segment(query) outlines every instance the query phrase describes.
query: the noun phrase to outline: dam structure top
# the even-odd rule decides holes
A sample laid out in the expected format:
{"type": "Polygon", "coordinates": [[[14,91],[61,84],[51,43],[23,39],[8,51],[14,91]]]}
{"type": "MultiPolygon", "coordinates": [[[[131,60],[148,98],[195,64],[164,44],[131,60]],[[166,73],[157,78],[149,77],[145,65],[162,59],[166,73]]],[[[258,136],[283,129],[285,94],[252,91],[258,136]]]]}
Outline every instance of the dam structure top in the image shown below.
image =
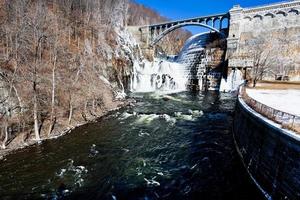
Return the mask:
{"type": "MultiPolygon", "coordinates": [[[[187,26],[201,26],[210,29],[211,31],[223,33],[229,31],[229,34],[226,34],[229,39],[229,48],[233,48],[236,44],[236,40],[238,40],[241,33],[240,25],[245,25],[258,19],[257,24],[260,24],[262,28],[270,29],[271,27],[266,26],[262,24],[263,20],[266,18],[286,17],[290,17],[295,15],[299,15],[300,9],[300,0],[291,0],[265,5],[257,6],[253,7],[243,8],[238,5],[235,6],[230,10],[226,13],[215,14],[179,20],[165,22],[143,26],[138,27],[141,37],[141,42],[145,43],[145,47],[151,47],[155,45],[164,37],[171,32],[179,28],[187,26]]],[[[276,26],[276,24],[271,24],[272,27],[276,26]]]]}
{"type": "Polygon", "coordinates": [[[287,40],[287,43],[295,44],[300,42],[298,41],[299,36],[298,31],[294,31],[300,28],[300,0],[295,0],[291,1],[287,1],[247,8],[243,8],[238,5],[233,7],[229,12],[230,18],[229,34],[227,40],[227,52],[228,64],[230,68],[239,67],[245,68],[253,65],[253,61],[241,56],[242,53],[247,54],[251,49],[255,49],[254,46],[261,43],[264,38],[269,43],[271,35],[277,35],[281,32],[286,31],[286,34],[283,34],[279,40],[287,40]]]}

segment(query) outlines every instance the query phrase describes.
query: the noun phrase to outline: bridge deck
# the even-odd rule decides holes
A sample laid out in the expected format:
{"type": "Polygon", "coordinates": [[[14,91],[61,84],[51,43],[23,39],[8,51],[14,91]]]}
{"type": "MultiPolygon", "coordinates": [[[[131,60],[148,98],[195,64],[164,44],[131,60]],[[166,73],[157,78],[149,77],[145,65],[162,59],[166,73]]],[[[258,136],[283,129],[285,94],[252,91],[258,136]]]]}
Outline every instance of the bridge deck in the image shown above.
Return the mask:
{"type": "Polygon", "coordinates": [[[153,24],[140,27],[142,28],[149,28],[162,26],[176,23],[183,23],[189,21],[197,20],[202,19],[216,18],[218,17],[229,18],[229,13],[220,13],[222,14],[218,14],[203,16],[197,17],[184,19],[180,20],[176,20],[163,22],[155,24],[153,24]]]}

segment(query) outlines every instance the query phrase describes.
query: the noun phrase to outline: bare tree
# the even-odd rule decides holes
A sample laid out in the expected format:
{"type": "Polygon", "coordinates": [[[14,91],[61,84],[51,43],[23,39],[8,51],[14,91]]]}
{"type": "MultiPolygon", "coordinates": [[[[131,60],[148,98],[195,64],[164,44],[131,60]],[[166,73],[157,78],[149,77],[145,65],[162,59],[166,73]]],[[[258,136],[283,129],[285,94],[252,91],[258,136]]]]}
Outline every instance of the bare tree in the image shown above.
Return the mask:
{"type": "Polygon", "coordinates": [[[249,59],[254,61],[253,62],[252,71],[251,75],[253,87],[256,87],[256,85],[259,80],[263,80],[264,77],[269,73],[271,69],[271,65],[273,61],[271,54],[273,46],[273,44],[263,39],[257,39],[259,42],[254,45],[252,45],[252,47],[248,52],[249,59]]]}
{"type": "Polygon", "coordinates": [[[253,87],[256,87],[256,85],[258,81],[263,79],[264,75],[270,70],[268,63],[270,53],[269,49],[266,53],[264,49],[258,49],[254,52],[253,57],[253,62],[252,75],[253,87]]]}
{"type": "MultiPolygon", "coordinates": [[[[128,55],[122,54],[120,47],[118,29],[123,31],[128,18],[132,13],[127,12],[128,0],[41,0],[37,1],[27,0],[7,0],[0,3],[0,70],[5,76],[0,78],[0,84],[5,83],[3,87],[7,91],[6,95],[0,95],[0,123],[1,135],[0,147],[7,147],[7,144],[22,132],[25,140],[30,139],[39,140],[44,137],[48,137],[53,134],[57,127],[62,127],[81,122],[83,116],[84,120],[89,120],[89,116],[94,118],[104,111],[106,106],[113,101],[113,89],[110,85],[122,87],[123,75],[128,68],[128,55]],[[9,109],[11,114],[7,115],[9,109]]],[[[139,16],[146,21],[150,21],[144,16],[139,16]]],[[[142,20],[131,17],[132,20],[142,20]]]]}

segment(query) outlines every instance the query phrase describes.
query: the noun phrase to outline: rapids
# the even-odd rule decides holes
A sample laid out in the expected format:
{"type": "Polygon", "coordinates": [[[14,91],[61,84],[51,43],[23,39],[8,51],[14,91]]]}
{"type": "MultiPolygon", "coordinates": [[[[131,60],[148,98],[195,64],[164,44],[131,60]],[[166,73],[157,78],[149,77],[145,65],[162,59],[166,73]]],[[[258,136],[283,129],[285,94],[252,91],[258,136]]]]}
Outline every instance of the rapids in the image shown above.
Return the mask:
{"type": "Polygon", "coordinates": [[[101,118],[98,122],[79,127],[66,136],[53,140],[46,141],[39,145],[20,150],[1,161],[0,170],[0,196],[2,200],[17,199],[63,199],[138,200],[152,200],[163,199],[167,200],[198,199],[216,200],[221,199],[230,199],[257,200],[262,199],[255,187],[251,182],[241,164],[236,152],[231,132],[232,118],[235,102],[235,97],[230,94],[208,93],[194,93],[182,92],[177,94],[161,95],[155,93],[143,94],[132,94],[137,102],[135,107],[128,107],[101,118]]]}

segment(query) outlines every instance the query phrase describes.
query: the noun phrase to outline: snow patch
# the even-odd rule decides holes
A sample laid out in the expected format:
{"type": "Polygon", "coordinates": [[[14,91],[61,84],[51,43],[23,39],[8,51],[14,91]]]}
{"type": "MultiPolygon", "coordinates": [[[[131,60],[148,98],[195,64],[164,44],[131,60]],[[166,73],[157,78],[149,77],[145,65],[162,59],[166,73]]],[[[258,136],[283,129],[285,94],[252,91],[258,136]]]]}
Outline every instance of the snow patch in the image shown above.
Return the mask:
{"type": "Polygon", "coordinates": [[[249,96],[259,102],[273,108],[293,115],[300,116],[300,90],[263,90],[251,89],[247,89],[246,91],[249,96]]]}

